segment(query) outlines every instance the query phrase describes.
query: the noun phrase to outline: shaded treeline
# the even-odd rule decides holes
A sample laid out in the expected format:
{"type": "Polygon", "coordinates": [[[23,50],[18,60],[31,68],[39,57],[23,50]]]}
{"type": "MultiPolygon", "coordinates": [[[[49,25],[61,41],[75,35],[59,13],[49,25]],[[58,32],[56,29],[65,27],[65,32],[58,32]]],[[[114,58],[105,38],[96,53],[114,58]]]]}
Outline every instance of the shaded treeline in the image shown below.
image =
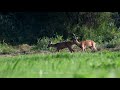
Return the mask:
{"type": "MultiPolygon", "coordinates": [[[[59,35],[63,36],[63,39],[68,39],[66,38],[71,37],[71,33],[74,33],[79,34],[81,39],[84,38],[84,33],[82,33],[83,31],[82,32],[83,27],[87,27],[89,29],[93,28],[93,31],[96,31],[103,23],[107,23],[107,25],[110,25],[115,24],[115,27],[119,28],[120,24],[120,17],[118,12],[1,12],[0,15],[0,41],[15,45],[18,44],[24,43],[33,44],[37,43],[37,39],[44,37],[57,37],[57,35],[59,35]]],[[[88,33],[87,31],[86,33],[88,33]]]]}

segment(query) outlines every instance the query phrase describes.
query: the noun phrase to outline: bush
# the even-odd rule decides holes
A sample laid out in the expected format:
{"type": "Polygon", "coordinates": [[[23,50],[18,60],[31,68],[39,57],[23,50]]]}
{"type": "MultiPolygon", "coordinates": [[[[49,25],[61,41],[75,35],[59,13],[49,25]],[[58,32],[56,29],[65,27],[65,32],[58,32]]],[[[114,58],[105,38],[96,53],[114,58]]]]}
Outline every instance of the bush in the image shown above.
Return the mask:
{"type": "Polygon", "coordinates": [[[33,47],[27,44],[21,44],[23,45],[19,45],[18,48],[22,54],[23,53],[30,52],[32,48],[33,47]]]}
{"type": "Polygon", "coordinates": [[[111,41],[105,43],[105,47],[108,48],[115,48],[120,46],[120,36],[117,37],[116,35],[111,41]]]}
{"type": "Polygon", "coordinates": [[[1,44],[0,42],[0,53],[3,54],[9,54],[15,52],[15,49],[11,46],[6,43],[1,44]]]}
{"type": "Polygon", "coordinates": [[[89,39],[93,40],[98,43],[100,44],[111,41],[113,38],[117,37],[117,39],[120,34],[119,30],[118,30],[114,24],[115,23],[110,22],[112,23],[108,22],[110,23],[106,22],[103,22],[103,24],[102,22],[100,26],[99,24],[99,27],[95,29],[96,28],[89,28],[86,26],[85,25],[81,27],[79,25],[75,25],[72,29],[71,31],[75,31],[73,32],[78,36],[80,40],[84,40],[89,39]]]}
{"type": "Polygon", "coordinates": [[[52,38],[44,37],[40,39],[38,39],[36,47],[33,49],[40,50],[50,50],[50,48],[47,48],[49,41],[52,41],[52,43],[56,43],[62,41],[63,41],[63,37],[62,36],[58,36],[58,34],[56,38],[52,38]]]}

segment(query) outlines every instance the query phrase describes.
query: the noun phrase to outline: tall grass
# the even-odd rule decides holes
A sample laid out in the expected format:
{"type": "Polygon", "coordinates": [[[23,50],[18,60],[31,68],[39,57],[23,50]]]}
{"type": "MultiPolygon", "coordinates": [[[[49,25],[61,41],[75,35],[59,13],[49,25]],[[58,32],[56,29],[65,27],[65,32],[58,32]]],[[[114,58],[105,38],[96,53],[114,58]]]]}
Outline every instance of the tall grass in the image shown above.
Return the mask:
{"type": "Polygon", "coordinates": [[[78,52],[74,53],[62,52],[60,53],[43,54],[27,55],[20,55],[12,57],[13,56],[4,57],[0,57],[0,67],[1,65],[0,72],[0,77],[3,78],[15,78],[13,77],[22,78],[22,77],[29,78],[102,78],[106,77],[107,78],[112,77],[116,77],[114,78],[120,77],[120,70],[119,72],[120,66],[120,52],[104,52],[90,53],[84,52],[82,53],[78,52]]]}

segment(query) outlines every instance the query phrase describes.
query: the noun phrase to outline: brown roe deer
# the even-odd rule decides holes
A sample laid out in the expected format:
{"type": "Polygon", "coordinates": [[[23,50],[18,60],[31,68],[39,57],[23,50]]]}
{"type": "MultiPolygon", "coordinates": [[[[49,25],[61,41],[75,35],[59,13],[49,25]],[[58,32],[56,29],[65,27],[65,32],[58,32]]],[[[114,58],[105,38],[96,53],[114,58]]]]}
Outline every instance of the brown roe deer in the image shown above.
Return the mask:
{"type": "Polygon", "coordinates": [[[72,41],[65,41],[54,44],[53,45],[51,41],[49,41],[49,43],[47,47],[47,48],[52,47],[56,48],[57,53],[58,52],[63,49],[66,48],[68,48],[71,53],[75,51],[72,49],[72,45],[76,44],[72,41]]]}
{"type": "Polygon", "coordinates": [[[79,41],[78,42],[78,37],[75,36],[75,34],[73,34],[73,40],[76,45],[82,49],[82,51],[85,51],[87,47],[90,47],[91,50],[95,50],[96,51],[97,50],[95,45],[97,44],[92,40],[79,41]]]}

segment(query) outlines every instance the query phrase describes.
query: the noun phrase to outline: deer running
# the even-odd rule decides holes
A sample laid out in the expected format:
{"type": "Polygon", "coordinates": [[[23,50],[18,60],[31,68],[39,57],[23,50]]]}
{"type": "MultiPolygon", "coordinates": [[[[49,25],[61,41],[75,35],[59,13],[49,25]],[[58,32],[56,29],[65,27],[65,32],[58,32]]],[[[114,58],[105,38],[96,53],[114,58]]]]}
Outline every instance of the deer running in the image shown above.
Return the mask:
{"type": "Polygon", "coordinates": [[[68,48],[71,53],[75,51],[72,49],[72,45],[76,44],[72,41],[65,41],[54,44],[53,45],[51,41],[49,41],[49,43],[47,47],[47,48],[52,47],[56,48],[56,52],[57,50],[58,52],[63,49],[66,48],[68,48]]]}
{"type": "Polygon", "coordinates": [[[91,40],[79,41],[78,42],[78,37],[75,36],[75,34],[73,34],[73,38],[72,38],[74,43],[79,47],[83,50],[81,51],[85,51],[87,47],[90,47],[91,50],[95,50],[96,51],[97,50],[95,45],[97,44],[95,42],[91,40]]]}

